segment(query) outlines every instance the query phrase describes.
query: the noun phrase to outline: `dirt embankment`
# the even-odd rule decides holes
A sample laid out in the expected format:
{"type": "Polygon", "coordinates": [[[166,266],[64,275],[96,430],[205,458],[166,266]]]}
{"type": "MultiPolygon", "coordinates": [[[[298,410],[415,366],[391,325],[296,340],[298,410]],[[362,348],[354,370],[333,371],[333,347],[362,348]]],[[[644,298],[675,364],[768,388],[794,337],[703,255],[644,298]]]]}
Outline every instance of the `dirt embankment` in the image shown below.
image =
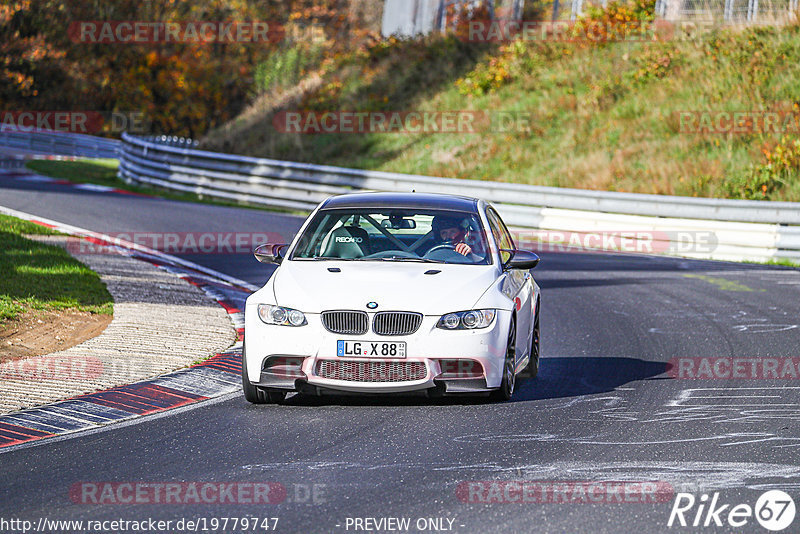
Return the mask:
{"type": "Polygon", "coordinates": [[[114,318],[110,315],[70,310],[58,310],[56,311],[29,311],[0,327],[0,363],[16,359],[49,354],[75,346],[102,333],[114,318]]]}

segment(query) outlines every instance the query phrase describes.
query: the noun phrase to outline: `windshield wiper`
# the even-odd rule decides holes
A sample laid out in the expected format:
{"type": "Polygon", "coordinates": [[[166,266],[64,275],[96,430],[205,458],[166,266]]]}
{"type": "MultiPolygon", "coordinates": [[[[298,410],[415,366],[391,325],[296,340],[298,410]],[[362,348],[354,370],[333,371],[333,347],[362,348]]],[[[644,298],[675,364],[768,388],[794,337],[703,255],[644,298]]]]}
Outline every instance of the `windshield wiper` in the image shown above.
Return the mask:
{"type": "Polygon", "coordinates": [[[421,258],[423,257],[416,258],[400,256],[389,256],[391,257],[375,258],[360,258],[359,261],[387,261],[410,262],[435,263],[444,263],[444,262],[427,258],[421,258]]]}
{"type": "Polygon", "coordinates": [[[303,259],[315,261],[354,261],[357,259],[355,258],[341,258],[322,256],[315,256],[311,258],[301,258],[303,259]]]}

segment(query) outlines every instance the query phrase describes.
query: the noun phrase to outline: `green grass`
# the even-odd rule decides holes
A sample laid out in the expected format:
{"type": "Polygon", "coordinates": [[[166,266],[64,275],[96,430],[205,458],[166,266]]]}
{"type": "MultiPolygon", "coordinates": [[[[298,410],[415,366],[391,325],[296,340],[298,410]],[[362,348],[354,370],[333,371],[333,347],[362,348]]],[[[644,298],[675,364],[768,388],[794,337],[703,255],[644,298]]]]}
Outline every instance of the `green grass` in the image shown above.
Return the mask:
{"type": "Polygon", "coordinates": [[[775,259],[767,261],[766,264],[769,265],[783,266],[795,268],[800,268],[800,262],[788,259],[782,258],[780,259],[775,259]]]}
{"type": "Polygon", "coordinates": [[[0,325],[29,310],[59,310],[70,309],[109,315],[113,313],[113,300],[106,287],[95,272],[73,258],[61,247],[44,244],[25,238],[23,234],[58,234],[46,228],[5,215],[0,215],[0,296],[0,325]]]}
{"type": "Polygon", "coordinates": [[[43,235],[66,235],[44,226],[6,215],[0,214],[0,232],[15,234],[20,235],[26,234],[43,235]]]}
{"type": "Polygon", "coordinates": [[[789,259],[781,258],[776,259],[772,259],[765,261],[745,260],[744,263],[748,263],[755,264],[773,266],[781,266],[795,268],[800,268],[800,261],[793,261],[789,259]]]}
{"type": "Polygon", "coordinates": [[[714,134],[681,132],[679,112],[800,110],[800,26],[712,30],[689,39],[658,42],[623,42],[581,46],[570,43],[520,41],[504,47],[464,43],[453,37],[431,36],[421,40],[391,41],[342,59],[324,75],[323,83],[296,102],[284,103],[282,109],[365,111],[445,110],[516,111],[531,119],[524,131],[453,134],[397,133],[296,135],[278,132],[271,123],[278,108],[246,110],[247,120],[236,120],[209,134],[202,147],[273,158],[397,172],[586,189],[690,196],[800,201],[800,153],[773,134],[714,134]],[[783,146],[785,164],[775,165],[777,144],[783,146]]]}
{"type": "Polygon", "coordinates": [[[106,186],[138,193],[179,200],[197,201],[197,195],[174,193],[128,184],[117,177],[119,162],[113,159],[80,159],[72,161],[50,160],[31,160],[25,165],[28,169],[38,174],[77,183],[86,183],[106,186]]]}
{"type": "MultiPolygon", "coordinates": [[[[106,186],[141,194],[172,200],[192,202],[231,207],[242,207],[259,209],[258,206],[243,205],[214,199],[191,193],[177,192],[164,189],[133,185],[127,183],[117,177],[119,161],[108,159],[79,159],[72,161],[50,160],[32,160],[26,165],[29,170],[41,175],[69,181],[75,183],[87,183],[106,186]]],[[[295,214],[304,214],[296,211],[277,208],[270,208],[271,211],[295,214]]]]}
{"type": "Polygon", "coordinates": [[[128,185],[117,178],[118,161],[113,159],[88,159],[86,160],[65,161],[53,160],[33,160],[26,163],[27,168],[39,174],[66,180],[76,183],[86,183],[116,187],[128,185]]]}

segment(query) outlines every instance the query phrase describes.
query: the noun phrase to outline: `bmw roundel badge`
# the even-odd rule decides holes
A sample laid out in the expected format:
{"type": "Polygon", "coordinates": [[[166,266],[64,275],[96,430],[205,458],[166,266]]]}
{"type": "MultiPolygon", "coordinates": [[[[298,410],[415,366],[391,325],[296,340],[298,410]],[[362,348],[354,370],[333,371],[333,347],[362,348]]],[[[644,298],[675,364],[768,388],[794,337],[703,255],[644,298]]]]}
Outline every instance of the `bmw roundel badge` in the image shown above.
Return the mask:
{"type": "Polygon", "coordinates": [[[373,310],[377,308],[378,306],[379,305],[375,302],[368,302],[366,306],[368,309],[372,309],[373,310]]]}

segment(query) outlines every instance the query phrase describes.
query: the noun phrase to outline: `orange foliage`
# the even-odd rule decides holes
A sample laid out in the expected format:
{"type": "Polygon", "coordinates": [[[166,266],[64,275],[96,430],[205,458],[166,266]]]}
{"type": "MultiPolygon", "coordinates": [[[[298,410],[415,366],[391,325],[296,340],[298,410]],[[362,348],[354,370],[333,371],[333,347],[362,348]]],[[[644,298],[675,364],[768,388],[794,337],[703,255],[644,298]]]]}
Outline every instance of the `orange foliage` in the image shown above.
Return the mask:
{"type": "Polygon", "coordinates": [[[144,112],[153,132],[196,137],[232,118],[246,105],[252,94],[254,67],[279,47],[292,44],[275,40],[264,42],[157,43],[107,44],[82,42],[67,31],[70,23],[82,21],[199,22],[269,22],[270,26],[292,24],[303,27],[316,26],[328,42],[343,48],[364,39],[369,34],[347,8],[353,0],[287,0],[268,2],[256,0],[119,0],[108,2],[81,0],[7,0],[0,7],[0,111],[55,110],[118,112],[144,112]]]}

